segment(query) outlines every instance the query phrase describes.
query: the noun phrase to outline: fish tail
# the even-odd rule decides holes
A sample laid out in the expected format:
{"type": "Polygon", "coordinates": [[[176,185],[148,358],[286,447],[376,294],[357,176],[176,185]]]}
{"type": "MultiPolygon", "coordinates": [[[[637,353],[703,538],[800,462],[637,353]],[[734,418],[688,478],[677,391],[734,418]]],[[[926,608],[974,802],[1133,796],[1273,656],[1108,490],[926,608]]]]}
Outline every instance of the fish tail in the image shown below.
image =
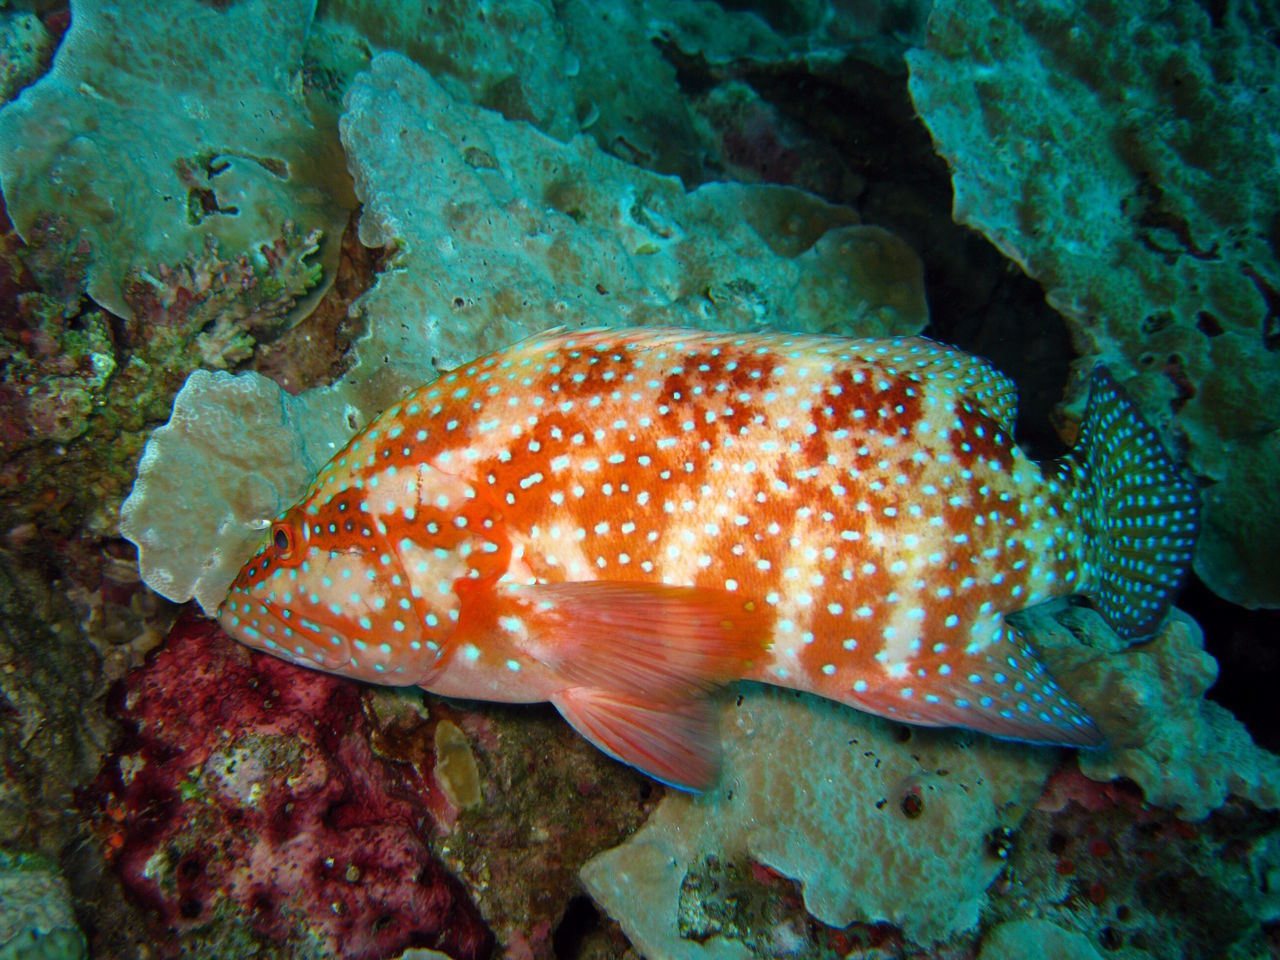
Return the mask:
{"type": "Polygon", "coordinates": [[[1105,367],[1098,365],[1093,371],[1085,414],[1078,443],[1062,464],[1075,478],[1085,541],[1085,565],[1082,589],[1118,635],[1125,639],[1149,635],[1158,627],[1189,572],[1198,528],[1199,497],[1193,484],[1162,446],[1161,441],[1105,367]]]}

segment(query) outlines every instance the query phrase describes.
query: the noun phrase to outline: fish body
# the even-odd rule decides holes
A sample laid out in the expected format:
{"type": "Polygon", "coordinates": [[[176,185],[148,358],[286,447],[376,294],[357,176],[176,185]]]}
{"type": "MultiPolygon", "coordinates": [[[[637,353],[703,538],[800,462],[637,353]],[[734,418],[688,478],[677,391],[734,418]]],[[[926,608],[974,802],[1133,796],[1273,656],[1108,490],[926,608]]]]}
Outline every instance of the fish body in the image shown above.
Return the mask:
{"type": "Polygon", "coordinates": [[[551,701],[578,730],[607,752],[679,787],[704,788],[715,775],[716,743],[707,691],[730,680],[751,679],[812,692],[879,715],[922,725],[959,725],[1002,737],[1077,745],[1096,745],[1102,737],[1085,712],[1054,683],[1005,615],[1054,597],[1086,593],[1122,634],[1139,635],[1157,626],[1186,572],[1196,532],[1196,496],[1104,370],[1097,372],[1079,446],[1070,456],[1043,466],[1030,461],[1011,438],[1017,395],[1010,382],[982,360],[925,339],[852,340],[815,336],[714,334],[653,329],[555,332],[484,357],[434,380],[379,415],[321,470],[303,499],[277,519],[266,544],[238,575],[218,616],[235,638],[303,665],[382,683],[415,684],[447,696],[507,701],[551,701]]]}

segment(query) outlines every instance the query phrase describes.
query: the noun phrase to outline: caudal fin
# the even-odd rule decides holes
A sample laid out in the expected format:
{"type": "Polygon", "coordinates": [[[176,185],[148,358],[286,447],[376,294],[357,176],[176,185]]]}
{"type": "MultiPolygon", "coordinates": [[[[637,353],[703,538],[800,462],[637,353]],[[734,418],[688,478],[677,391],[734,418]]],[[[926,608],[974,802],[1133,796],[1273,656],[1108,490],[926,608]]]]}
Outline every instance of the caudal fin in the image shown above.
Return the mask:
{"type": "Polygon", "coordinates": [[[1199,498],[1193,485],[1165,450],[1155,432],[1148,425],[1105,367],[1099,365],[1094,371],[1079,442],[1065,460],[1079,485],[1083,527],[1087,546],[1085,592],[1118,635],[1125,639],[1147,635],[1158,627],[1190,569],[1198,527],[1199,498]]]}

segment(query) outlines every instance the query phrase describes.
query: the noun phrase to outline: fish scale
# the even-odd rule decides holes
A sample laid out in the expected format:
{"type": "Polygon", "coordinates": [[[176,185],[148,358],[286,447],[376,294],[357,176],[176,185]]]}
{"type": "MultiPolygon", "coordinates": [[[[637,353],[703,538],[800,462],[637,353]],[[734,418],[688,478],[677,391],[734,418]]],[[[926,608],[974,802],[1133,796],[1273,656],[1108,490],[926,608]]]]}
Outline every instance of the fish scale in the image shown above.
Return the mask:
{"type": "Polygon", "coordinates": [[[1002,737],[1083,746],[1102,740],[1088,716],[1052,680],[1004,615],[1061,595],[1084,593],[1129,634],[1158,624],[1185,574],[1195,536],[1196,496],[1104,371],[1096,376],[1080,449],[1057,463],[1036,465],[1012,441],[1017,394],[1009,380],[977,358],[925,339],[855,340],[809,336],[708,334],[677,329],[551,333],[451,371],[382,413],[321,471],[304,498],[275,521],[269,540],[235,581],[220,617],[232,636],[302,664],[380,682],[421,685],[442,695],[514,701],[549,700],[597,746],[671,783],[698,789],[714,777],[716,749],[706,692],[744,677],[808,691],[881,715],[924,725],[961,725],[1002,737]]]}

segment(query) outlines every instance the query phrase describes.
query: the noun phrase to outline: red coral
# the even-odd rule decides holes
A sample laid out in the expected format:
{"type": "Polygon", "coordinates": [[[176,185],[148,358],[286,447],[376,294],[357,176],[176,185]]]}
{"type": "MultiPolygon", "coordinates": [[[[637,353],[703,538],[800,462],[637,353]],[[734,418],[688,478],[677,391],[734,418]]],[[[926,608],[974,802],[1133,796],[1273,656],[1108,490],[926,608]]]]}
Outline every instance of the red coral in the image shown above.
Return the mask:
{"type": "Polygon", "coordinates": [[[105,764],[92,792],[93,815],[127,893],[156,914],[158,925],[176,935],[198,930],[205,936],[228,918],[270,941],[320,940],[334,956],[365,958],[391,957],[410,947],[431,947],[463,960],[490,957],[494,939],[461,886],[430,853],[426,835],[434,823],[426,801],[432,789],[421,771],[374,755],[358,684],[292,666],[233,643],[211,622],[187,615],[175,625],[163,648],[116,691],[116,708],[132,729],[105,764]]]}

